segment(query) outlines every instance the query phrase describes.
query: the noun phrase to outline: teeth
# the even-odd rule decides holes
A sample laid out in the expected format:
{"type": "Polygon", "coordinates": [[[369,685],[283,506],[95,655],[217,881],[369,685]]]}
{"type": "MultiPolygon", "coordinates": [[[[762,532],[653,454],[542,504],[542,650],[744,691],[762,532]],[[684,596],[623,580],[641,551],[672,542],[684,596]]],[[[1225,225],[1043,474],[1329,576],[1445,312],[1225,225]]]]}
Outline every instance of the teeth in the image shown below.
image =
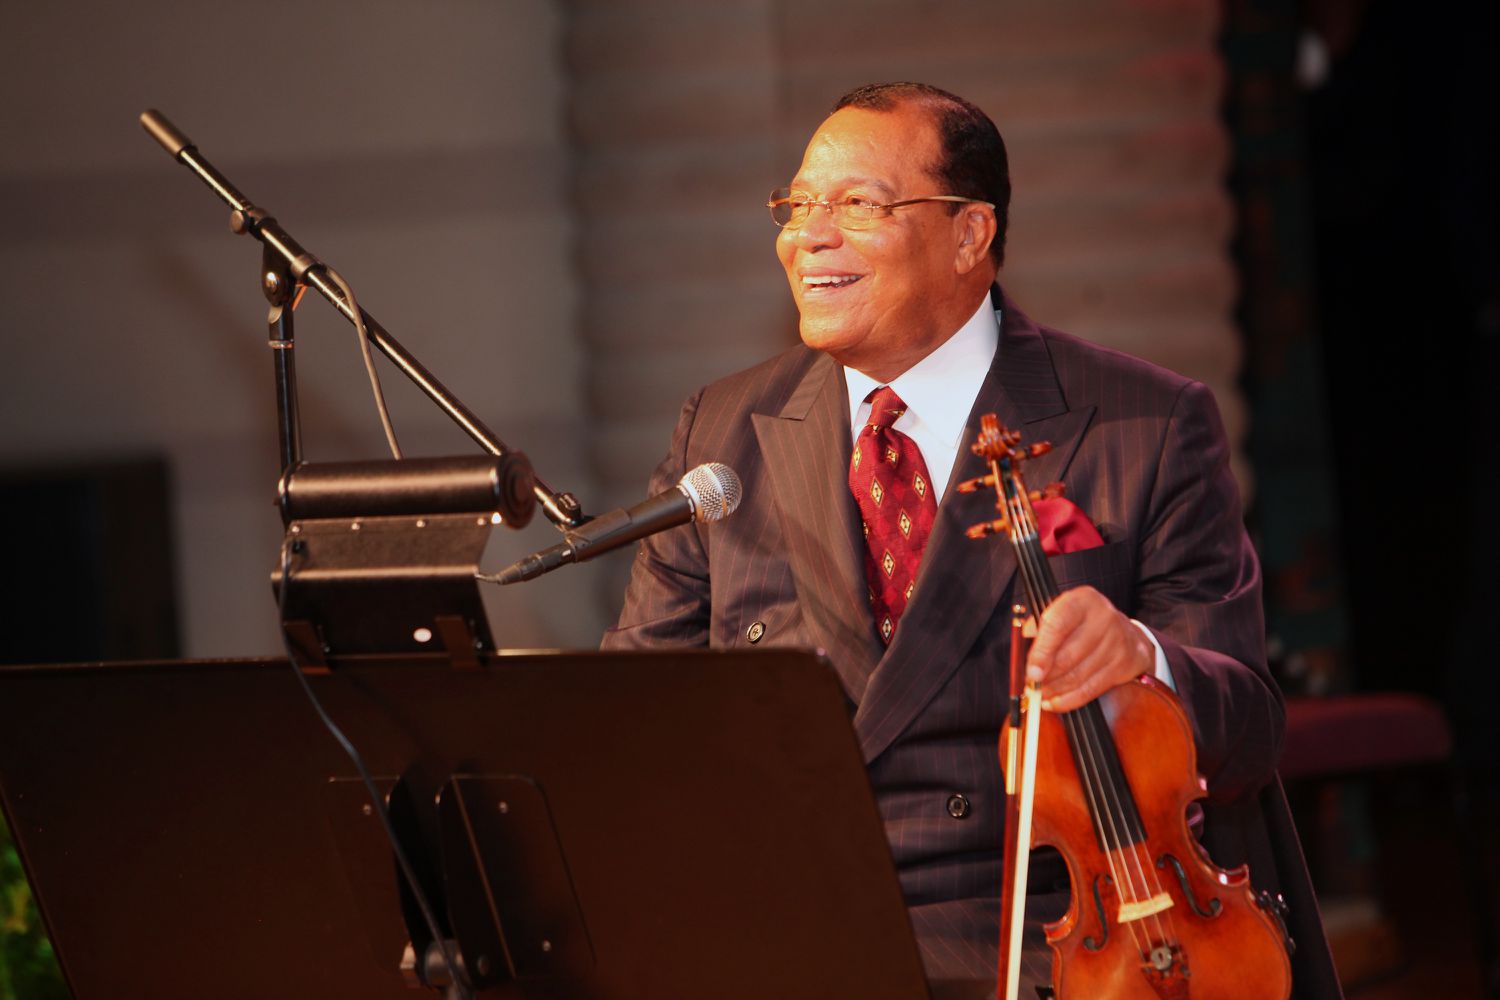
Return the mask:
{"type": "Polygon", "coordinates": [[[823,275],[819,276],[803,276],[804,284],[814,286],[842,286],[853,282],[859,279],[859,275],[823,275]]]}

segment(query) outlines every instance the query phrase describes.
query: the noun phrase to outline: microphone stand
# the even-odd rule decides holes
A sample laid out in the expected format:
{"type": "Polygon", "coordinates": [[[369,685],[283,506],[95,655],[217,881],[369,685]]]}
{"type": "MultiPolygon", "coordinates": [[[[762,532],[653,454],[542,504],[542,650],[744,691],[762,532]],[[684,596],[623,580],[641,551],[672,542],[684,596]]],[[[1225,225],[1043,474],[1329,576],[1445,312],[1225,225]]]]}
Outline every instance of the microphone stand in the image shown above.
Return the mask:
{"type": "MultiPolygon", "coordinates": [[[[234,234],[254,236],[263,246],[260,286],[271,307],[268,319],[270,344],[273,349],[282,476],[286,476],[301,460],[301,441],[295,383],[293,311],[297,297],[310,285],[353,324],[356,317],[338,287],[328,277],[322,262],[302,248],[270,214],[255,206],[200,154],[193,142],[154,109],[140,115],[141,124],[173,158],[190,169],[231,208],[230,225],[234,234]]],[[[485,451],[499,459],[512,451],[362,307],[360,311],[369,341],[485,451]]],[[[554,491],[537,476],[532,490],[545,515],[563,532],[580,526],[587,520],[574,494],[554,491]]]]}

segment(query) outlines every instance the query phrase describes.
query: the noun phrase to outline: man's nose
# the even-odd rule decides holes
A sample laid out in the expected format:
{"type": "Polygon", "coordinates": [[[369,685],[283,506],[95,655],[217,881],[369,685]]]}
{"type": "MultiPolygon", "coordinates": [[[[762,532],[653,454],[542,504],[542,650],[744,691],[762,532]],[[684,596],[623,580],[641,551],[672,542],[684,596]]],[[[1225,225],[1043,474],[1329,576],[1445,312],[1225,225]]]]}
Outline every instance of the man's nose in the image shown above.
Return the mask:
{"type": "Polygon", "coordinates": [[[800,249],[809,250],[838,246],[842,241],[842,230],[833,223],[831,208],[825,204],[818,203],[810,206],[809,214],[795,234],[795,242],[800,249]]]}

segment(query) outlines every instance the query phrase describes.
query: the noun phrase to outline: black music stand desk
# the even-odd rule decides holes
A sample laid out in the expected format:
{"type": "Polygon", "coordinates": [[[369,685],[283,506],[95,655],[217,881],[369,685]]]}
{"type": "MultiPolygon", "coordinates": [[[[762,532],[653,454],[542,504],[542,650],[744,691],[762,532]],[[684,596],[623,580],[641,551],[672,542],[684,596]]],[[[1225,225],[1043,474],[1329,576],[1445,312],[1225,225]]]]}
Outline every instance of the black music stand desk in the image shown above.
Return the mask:
{"type": "MultiPolygon", "coordinates": [[[[915,998],[928,996],[921,965],[842,691],[827,663],[810,652],[505,653],[481,657],[477,669],[454,669],[444,658],[352,656],[311,681],[320,699],[361,751],[384,792],[402,777],[412,822],[431,845],[458,849],[433,802],[460,814],[476,864],[483,865],[504,939],[491,971],[505,980],[481,995],[528,998],[915,998]]],[[[350,761],[320,724],[285,660],[218,661],[0,667],[0,797],[70,986],[77,998],[405,998],[422,995],[398,970],[407,939],[391,856],[350,761]]],[[[473,888],[450,874],[449,901],[473,888]]],[[[418,866],[434,878],[431,857],[418,866]]]]}

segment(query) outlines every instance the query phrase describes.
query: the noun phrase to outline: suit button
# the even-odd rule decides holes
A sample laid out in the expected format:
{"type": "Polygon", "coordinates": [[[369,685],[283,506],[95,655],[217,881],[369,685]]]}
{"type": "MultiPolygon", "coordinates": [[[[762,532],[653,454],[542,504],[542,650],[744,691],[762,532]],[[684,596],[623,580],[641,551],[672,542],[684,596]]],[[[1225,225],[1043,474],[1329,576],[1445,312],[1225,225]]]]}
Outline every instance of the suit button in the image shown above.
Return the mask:
{"type": "Polygon", "coordinates": [[[962,794],[955,793],[949,797],[946,803],[948,814],[955,819],[963,819],[969,814],[971,806],[969,800],[962,794]]]}
{"type": "Polygon", "coordinates": [[[755,621],[746,629],[746,639],[752,644],[758,643],[765,633],[766,627],[762,621],[755,621]]]}

